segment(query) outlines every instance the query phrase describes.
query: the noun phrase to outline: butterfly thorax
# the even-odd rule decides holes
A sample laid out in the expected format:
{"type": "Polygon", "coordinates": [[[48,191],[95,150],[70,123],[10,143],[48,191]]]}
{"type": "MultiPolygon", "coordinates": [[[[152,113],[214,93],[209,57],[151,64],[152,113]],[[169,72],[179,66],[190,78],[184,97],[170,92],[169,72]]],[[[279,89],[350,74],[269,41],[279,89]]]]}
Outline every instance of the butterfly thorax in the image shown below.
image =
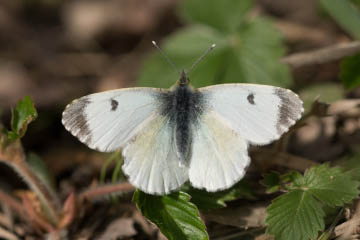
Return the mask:
{"type": "Polygon", "coordinates": [[[188,159],[190,153],[191,147],[191,139],[192,137],[191,128],[197,124],[198,120],[203,108],[203,97],[200,92],[189,85],[189,81],[184,71],[180,79],[176,85],[168,92],[162,94],[162,100],[163,104],[162,110],[162,114],[169,118],[170,125],[173,129],[174,141],[174,145],[180,161],[180,163],[185,165],[187,164],[186,160],[188,159]]]}

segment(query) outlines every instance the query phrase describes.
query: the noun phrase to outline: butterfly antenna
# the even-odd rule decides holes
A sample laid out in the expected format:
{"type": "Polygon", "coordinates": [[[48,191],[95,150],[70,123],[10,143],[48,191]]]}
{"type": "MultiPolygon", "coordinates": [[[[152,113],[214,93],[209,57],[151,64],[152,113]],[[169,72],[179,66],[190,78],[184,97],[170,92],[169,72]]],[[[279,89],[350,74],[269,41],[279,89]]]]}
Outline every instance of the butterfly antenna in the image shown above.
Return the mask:
{"type": "Polygon", "coordinates": [[[187,73],[191,72],[196,65],[212,50],[216,47],[216,44],[214,43],[194,62],[191,67],[187,73]]]}
{"type": "Polygon", "coordinates": [[[165,58],[173,67],[178,73],[180,76],[181,74],[181,73],[174,63],[165,53],[157,44],[155,41],[152,41],[152,43],[160,52],[165,58]]]}

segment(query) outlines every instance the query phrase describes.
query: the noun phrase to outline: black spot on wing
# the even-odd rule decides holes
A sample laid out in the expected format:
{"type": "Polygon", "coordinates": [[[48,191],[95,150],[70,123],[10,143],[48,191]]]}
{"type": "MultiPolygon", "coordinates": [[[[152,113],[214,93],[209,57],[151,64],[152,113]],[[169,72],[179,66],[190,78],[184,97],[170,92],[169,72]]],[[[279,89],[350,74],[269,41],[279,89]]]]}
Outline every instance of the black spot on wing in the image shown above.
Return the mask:
{"type": "Polygon", "coordinates": [[[277,132],[280,134],[282,134],[288,130],[288,128],[294,124],[296,120],[300,118],[302,113],[304,109],[303,108],[302,102],[298,96],[296,94],[289,90],[280,88],[275,88],[274,94],[279,97],[281,101],[280,102],[278,114],[278,120],[276,124],[277,132]]]}
{"type": "Polygon", "coordinates": [[[251,92],[247,97],[248,102],[253,105],[255,105],[254,96],[253,92],[252,94],[251,92]]]}
{"type": "Polygon", "coordinates": [[[119,103],[115,100],[113,99],[111,99],[111,111],[115,111],[117,108],[119,103]]]}
{"type": "Polygon", "coordinates": [[[67,130],[71,132],[74,136],[78,137],[81,142],[88,144],[91,142],[92,135],[87,122],[86,114],[85,110],[87,105],[91,102],[85,97],[79,99],[74,101],[66,107],[65,111],[63,112],[62,121],[63,124],[67,130]]]}

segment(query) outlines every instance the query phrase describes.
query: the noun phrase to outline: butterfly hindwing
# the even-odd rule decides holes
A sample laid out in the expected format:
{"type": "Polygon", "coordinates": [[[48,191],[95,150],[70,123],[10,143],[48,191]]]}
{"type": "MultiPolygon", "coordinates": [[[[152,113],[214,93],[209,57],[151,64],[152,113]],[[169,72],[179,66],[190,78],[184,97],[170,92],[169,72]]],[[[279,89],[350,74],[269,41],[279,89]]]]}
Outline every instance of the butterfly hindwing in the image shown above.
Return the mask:
{"type": "Polygon", "coordinates": [[[142,124],[151,114],[159,108],[157,96],[162,90],[151,88],[129,88],[127,89],[121,89],[92,94],[73,101],[72,103],[68,105],[63,113],[62,121],[65,128],[69,131],[81,141],[91,148],[106,152],[116,151],[131,139],[142,124]]]}
{"type": "Polygon", "coordinates": [[[235,132],[222,117],[213,111],[208,111],[201,116],[197,123],[193,125],[193,130],[192,151],[190,160],[189,179],[192,185],[197,188],[204,188],[208,191],[212,192],[225,189],[230,187],[238,181],[244,176],[246,169],[250,162],[247,150],[247,143],[240,133],[235,132]]]}
{"type": "Polygon", "coordinates": [[[125,174],[129,176],[129,181],[135,186],[145,192],[153,194],[166,194],[173,190],[178,189],[188,178],[188,168],[185,166],[180,166],[180,160],[176,152],[176,147],[173,127],[170,122],[168,117],[160,115],[155,113],[152,118],[149,119],[140,132],[130,140],[123,150],[124,160],[123,170],[125,174]]]}

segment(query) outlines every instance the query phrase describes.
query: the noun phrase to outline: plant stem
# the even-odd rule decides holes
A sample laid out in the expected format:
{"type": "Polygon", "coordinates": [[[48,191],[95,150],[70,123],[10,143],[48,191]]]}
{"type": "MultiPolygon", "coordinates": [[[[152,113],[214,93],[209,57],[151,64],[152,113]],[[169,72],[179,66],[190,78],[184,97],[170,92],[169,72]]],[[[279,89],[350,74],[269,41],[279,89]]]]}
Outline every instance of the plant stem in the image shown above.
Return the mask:
{"type": "Polygon", "coordinates": [[[80,202],[85,199],[90,200],[114,193],[119,192],[127,192],[134,191],[135,189],[131,184],[127,183],[118,183],[120,184],[112,185],[106,185],[89,189],[80,194],[79,198],[80,202]]]}
{"type": "Polygon", "coordinates": [[[47,188],[35,174],[26,162],[25,159],[20,142],[21,141],[17,141],[5,147],[7,149],[0,148],[0,160],[7,164],[15,170],[24,180],[28,185],[31,190],[35,193],[41,202],[46,214],[48,215],[50,221],[55,225],[59,222],[59,216],[58,209],[60,209],[59,205],[59,201],[55,195],[50,192],[47,188]]]}

